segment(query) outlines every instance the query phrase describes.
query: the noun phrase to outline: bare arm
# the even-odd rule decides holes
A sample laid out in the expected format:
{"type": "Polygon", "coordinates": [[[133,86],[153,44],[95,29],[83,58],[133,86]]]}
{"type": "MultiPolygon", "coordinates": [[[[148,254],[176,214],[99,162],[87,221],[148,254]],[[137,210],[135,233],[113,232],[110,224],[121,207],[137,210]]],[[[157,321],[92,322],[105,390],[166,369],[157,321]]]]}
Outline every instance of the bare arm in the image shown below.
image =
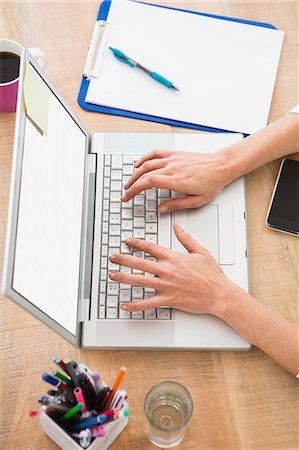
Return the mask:
{"type": "Polygon", "coordinates": [[[298,374],[299,368],[299,335],[297,326],[284,318],[274,311],[260,303],[253,297],[241,289],[234,289],[234,293],[232,297],[228,297],[222,305],[215,305],[215,314],[226,322],[245,339],[266,353],[271,357],[279,364],[294,375],[298,374]]]}
{"type": "Polygon", "coordinates": [[[127,201],[143,190],[155,187],[169,189],[185,193],[186,197],[170,200],[162,203],[159,208],[160,212],[171,210],[189,208],[196,208],[209,202],[219,194],[225,186],[237,178],[272,160],[294,153],[298,151],[299,114],[289,114],[240,142],[234,144],[212,154],[201,154],[179,151],[171,152],[164,150],[152,151],[135,164],[137,170],[125,186],[126,191],[122,197],[122,201],[127,201]]]}
{"type": "Polygon", "coordinates": [[[131,285],[155,288],[156,293],[153,297],[138,301],[123,303],[122,308],[127,311],[140,311],[167,305],[189,312],[197,314],[209,313],[217,316],[225,321],[243,337],[248,341],[270,355],[278,363],[293,374],[299,372],[299,353],[298,330],[296,326],[260,303],[253,297],[230,281],[207,250],[196,242],[180,226],[174,225],[174,231],[177,237],[189,253],[185,254],[178,253],[150,243],[140,239],[127,239],[126,244],[131,247],[151,255],[159,262],[146,260],[129,255],[116,254],[110,257],[111,262],[156,275],[151,277],[133,273],[111,272],[109,276],[114,281],[131,285]]]}

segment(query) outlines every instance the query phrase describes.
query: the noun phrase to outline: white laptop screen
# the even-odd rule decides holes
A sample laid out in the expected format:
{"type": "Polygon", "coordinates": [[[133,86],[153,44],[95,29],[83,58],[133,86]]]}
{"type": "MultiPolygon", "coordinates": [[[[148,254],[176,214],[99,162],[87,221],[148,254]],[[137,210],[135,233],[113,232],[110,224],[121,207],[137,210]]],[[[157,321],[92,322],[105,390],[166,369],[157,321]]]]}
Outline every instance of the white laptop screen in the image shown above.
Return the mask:
{"type": "MultiPolygon", "coordinates": [[[[25,119],[22,167],[17,225],[13,280],[13,289],[44,313],[72,334],[76,336],[77,324],[81,238],[86,144],[87,136],[54,93],[30,63],[25,70],[33,70],[32,77],[38,77],[48,91],[46,94],[47,102],[46,132],[42,133],[35,122],[28,117],[32,110],[32,118],[36,116],[33,108],[40,107],[38,102],[27,107],[27,114],[25,119]]],[[[27,94],[31,94],[30,89],[36,92],[32,85],[27,94]]]]}

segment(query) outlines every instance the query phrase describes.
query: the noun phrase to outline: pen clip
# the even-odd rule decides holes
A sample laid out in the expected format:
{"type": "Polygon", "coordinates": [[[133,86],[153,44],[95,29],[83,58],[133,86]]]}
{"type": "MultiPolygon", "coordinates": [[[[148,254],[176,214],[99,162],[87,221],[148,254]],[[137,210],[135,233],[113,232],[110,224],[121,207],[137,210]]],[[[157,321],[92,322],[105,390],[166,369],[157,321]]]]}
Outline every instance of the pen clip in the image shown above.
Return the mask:
{"type": "Polygon", "coordinates": [[[114,57],[121,62],[122,62],[130,66],[130,67],[134,67],[135,65],[131,62],[129,58],[127,58],[124,54],[123,56],[119,56],[114,53],[113,52],[114,57]]]}
{"type": "Polygon", "coordinates": [[[83,72],[83,76],[88,79],[98,77],[100,72],[105,46],[107,40],[109,29],[109,23],[103,20],[98,20],[95,24],[90,44],[86,61],[83,72]]]}

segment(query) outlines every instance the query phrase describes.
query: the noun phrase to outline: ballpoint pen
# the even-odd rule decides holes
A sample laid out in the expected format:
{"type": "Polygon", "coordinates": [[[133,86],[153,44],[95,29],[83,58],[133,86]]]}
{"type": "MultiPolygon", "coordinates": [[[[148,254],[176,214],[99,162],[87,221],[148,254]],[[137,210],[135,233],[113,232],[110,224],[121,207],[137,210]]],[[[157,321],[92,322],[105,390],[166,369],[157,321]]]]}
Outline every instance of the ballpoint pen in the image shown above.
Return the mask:
{"type": "Polygon", "coordinates": [[[115,48],[109,47],[109,48],[112,52],[114,56],[117,60],[126,64],[133,68],[136,67],[140,69],[149,75],[151,78],[167,87],[179,91],[179,90],[173,83],[157,73],[145,67],[131,58],[129,57],[119,50],[115,48]]]}

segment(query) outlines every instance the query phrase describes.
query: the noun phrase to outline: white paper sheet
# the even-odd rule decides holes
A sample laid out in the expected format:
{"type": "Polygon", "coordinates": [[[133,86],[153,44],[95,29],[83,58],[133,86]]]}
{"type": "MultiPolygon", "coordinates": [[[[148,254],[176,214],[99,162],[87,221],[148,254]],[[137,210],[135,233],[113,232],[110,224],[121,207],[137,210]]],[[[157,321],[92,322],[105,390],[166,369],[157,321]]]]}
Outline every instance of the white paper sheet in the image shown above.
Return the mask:
{"type": "Polygon", "coordinates": [[[266,125],[278,66],[284,33],[276,30],[206,17],[198,15],[126,1],[118,2],[112,1],[108,17],[110,28],[107,45],[99,77],[91,80],[86,97],[87,102],[181,121],[251,134],[266,125]],[[117,48],[133,59],[170,80],[179,88],[180,93],[167,88],[153,80],[142,71],[117,61],[108,48],[110,46],[117,48]]]}

